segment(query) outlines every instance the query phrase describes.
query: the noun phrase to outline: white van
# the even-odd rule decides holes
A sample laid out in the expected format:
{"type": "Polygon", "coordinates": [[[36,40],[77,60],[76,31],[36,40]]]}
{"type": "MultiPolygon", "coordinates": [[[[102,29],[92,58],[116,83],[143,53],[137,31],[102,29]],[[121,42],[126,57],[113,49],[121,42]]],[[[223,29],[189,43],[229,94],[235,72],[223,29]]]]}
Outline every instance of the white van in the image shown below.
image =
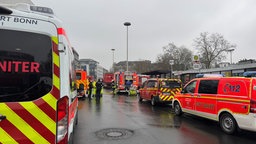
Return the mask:
{"type": "Polygon", "coordinates": [[[75,69],[73,51],[69,41],[60,21],[54,15],[52,10],[48,8],[29,5],[27,4],[18,4],[6,6],[0,5],[0,70],[0,143],[8,143],[12,144],[21,143],[42,143],[60,144],[72,142],[72,136],[75,125],[77,121],[77,112],[78,102],[75,84],[75,69]]]}

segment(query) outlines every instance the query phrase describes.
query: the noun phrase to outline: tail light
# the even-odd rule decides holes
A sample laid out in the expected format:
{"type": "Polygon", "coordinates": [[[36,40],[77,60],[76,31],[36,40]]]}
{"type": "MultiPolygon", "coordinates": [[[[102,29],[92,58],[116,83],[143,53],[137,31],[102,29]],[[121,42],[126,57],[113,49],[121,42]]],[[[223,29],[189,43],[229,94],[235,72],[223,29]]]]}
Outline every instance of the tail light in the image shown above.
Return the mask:
{"type": "Polygon", "coordinates": [[[57,104],[57,144],[64,144],[68,143],[68,112],[69,104],[68,97],[64,97],[60,99],[57,104]]]}
{"type": "Polygon", "coordinates": [[[256,100],[253,100],[253,98],[250,102],[250,112],[252,113],[256,113],[256,100]]]}

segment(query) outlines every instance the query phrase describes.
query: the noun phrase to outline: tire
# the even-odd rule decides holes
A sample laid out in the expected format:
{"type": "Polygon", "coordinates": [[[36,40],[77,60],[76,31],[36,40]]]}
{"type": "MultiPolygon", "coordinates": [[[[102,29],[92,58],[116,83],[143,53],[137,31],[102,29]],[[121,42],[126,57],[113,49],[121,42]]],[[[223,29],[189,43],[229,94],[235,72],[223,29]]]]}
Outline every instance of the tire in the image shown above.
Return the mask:
{"type": "Polygon", "coordinates": [[[182,115],[183,112],[182,111],[180,104],[177,102],[175,102],[174,105],[174,112],[176,116],[178,116],[182,115]]]}
{"type": "Polygon", "coordinates": [[[78,111],[76,113],[75,124],[77,127],[78,123],[78,111]]]}
{"type": "Polygon", "coordinates": [[[221,115],[220,120],[220,126],[223,131],[228,134],[234,134],[236,132],[237,128],[237,124],[235,120],[232,115],[228,113],[225,113],[221,115]]]}
{"type": "Polygon", "coordinates": [[[156,101],[154,97],[152,97],[151,100],[151,104],[152,106],[156,106],[156,101]]]}
{"type": "Polygon", "coordinates": [[[140,95],[139,93],[138,96],[139,102],[142,102],[143,100],[143,99],[140,95]]]}

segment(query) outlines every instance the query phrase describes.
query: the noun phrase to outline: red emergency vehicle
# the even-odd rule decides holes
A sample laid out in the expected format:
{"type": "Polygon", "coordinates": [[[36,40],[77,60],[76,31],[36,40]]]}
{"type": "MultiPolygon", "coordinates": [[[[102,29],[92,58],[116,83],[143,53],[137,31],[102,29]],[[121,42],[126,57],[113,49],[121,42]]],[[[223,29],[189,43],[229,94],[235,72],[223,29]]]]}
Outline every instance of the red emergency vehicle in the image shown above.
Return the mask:
{"type": "Polygon", "coordinates": [[[1,42],[0,51],[0,144],[66,144],[72,142],[74,128],[77,123],[78,103],[75,81],[76,77],[75,72],[75,61],[72,47],[62,26],[62,22],[54,16],[52,9],[20,3],[16,5],[0,5],[0,38],[1,42]]]}
{"type": "Polygon", "coordinates": [[[139,90],[139,94],[138,96],[140,103],[143,99],[148,100],[150,100],[152,105],[153,106],[154,106],[159,103],[172,103],[173,99],[175,94],[181,91],[182,87],[182,85],[181,80],[177,79],[158,78],[151,78],[144,82],[142,86],[139,90]]]}
{"type": "Polygon", "coordinates": [[[181,92],[175,95],[173,105],[174,103],[174,110],[176,115],[180,115],[184,112],[206,118],[219,122],[221,128],[225,133],[230,134],[235,133],[237,129],[243,129],[252,131],[256,131],[256,78],[236,77],[215,77],[200,78],[196,78],[192,80],[185,86],[181,92]]]}
{"type": "Polygon", "coordinates": [[[130,86],[136,83],[136,79],[137,75],[135,72],[125,71],[127,72],[115,72],[114,75],[114,81],[117,87],[116,90],[117,88],[117,93],[122,92],[128,92],[127,84],[128,82],[130,86]]]}
{"type": "Polygon", "coordinates": [[[144,82],[148,80],[150,77],[149,75],[138,74],[136,78],[135,85],[136,85],[138,89],[142,86],[144,82]]]}
{"type": "Polygon", "coordinates": [[[104,73],[103,78],[103,84],[104,88],[110,88],[113,86],[111,85],[113,80],[114,80],[114,73],[104,73]]]}
{"type": "Polygon", "coordinates": [[[89,82],[88,78],[87,77],[87,72],[85,70],[79,69],[77,70],[76,71],[76,85],[78,93],[78,97],[80,97],[85,98],[85,94],[88,88],[89,82]]]}

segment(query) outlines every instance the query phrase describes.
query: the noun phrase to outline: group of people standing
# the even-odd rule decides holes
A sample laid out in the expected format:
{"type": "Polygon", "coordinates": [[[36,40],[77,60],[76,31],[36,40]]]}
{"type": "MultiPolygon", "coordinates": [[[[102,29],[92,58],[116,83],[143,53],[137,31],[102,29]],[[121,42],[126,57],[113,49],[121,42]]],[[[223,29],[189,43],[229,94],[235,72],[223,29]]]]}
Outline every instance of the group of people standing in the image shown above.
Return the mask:
{"type": "Polygon", "coordinates": [[[97,82],[90,79],[89,82],[88,95],[88,99],[91,100],[93,96],[94,97],[95,96],[97,102],[99,102],[101,97],[102,97],[103,91],[103,83],[102,79],[98,79],[98,80],[97,82]]]}

